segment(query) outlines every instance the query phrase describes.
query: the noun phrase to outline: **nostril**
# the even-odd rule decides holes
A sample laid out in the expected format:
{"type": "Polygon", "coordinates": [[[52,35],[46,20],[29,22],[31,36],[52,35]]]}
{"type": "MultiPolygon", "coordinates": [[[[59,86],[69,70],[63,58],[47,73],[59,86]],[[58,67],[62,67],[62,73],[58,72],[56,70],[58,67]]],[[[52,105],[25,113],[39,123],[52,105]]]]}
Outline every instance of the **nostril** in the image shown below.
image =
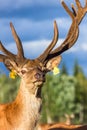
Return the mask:
{"type": "Polygon", "coordinates": [[[37,73],[34,75],[36,79],[40,79],[41,78],[41,74],[37,73]]]}
{"type": "Polygon", "coordinates": [[[45,73],[44,72],[43,77],[45,77],[45,73]]]}

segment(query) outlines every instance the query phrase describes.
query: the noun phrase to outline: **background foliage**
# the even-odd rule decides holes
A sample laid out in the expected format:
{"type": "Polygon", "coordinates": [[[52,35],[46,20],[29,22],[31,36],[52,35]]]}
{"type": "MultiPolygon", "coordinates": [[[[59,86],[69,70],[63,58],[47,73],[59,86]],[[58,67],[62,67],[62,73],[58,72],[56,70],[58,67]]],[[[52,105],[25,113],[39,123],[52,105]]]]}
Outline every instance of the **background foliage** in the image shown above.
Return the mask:
{"type": "MultiPolygon", "coordinates": [[[[63,64],[60,75],[57,75],[55,76],[51,74],[47,74],[46,81],[46,82],[43,87],[42,92],[43,105],[42,109],[41,118],[41,123],[45,123],[60,122],[66,122],[67,120],[67,116],[71,118],[71,123],[77,124],[82,123],[86,123],[87,121],[87,78],[84,74],[83,71],[80,66],[79,67],[77,60],[74,65],[73,72],[73,74],[72,75],[68,75],[68,71],[65,65],[66,64],[63,64]]],[[[3,103],[10,102],[15,99],[16,96],[19,88],[18,88],[20,80],[17,77],[15,80],[9,79],[11,78],[4,76],[6,75],[1,74],[0,79],[0,102],[3,103]]]]}

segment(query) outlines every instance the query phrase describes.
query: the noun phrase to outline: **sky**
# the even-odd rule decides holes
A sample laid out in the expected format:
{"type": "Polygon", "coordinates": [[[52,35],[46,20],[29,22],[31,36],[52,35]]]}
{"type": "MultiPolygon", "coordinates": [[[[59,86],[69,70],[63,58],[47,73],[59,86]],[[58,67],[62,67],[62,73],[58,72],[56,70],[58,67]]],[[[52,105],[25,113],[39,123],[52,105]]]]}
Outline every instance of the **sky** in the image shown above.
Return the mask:
{"type": "MultiPolygon", "coordinates": [[[[26,57],[32,59],[38,57],[45,49],[51,42],[53,37],[53,25],[55,19],[57,22],[59,33],[59,39],[57,43],[57,46],[59,46],[64,40],[65,39],[69,29],[72,22],[69,16],[64,9],[61,4],[61,0],[14,0],[9,0],[3,1],[5,0],[0,0],[0,39],[6,48],[14,53],[17,51],[15,43],[11,33],[11,29],[10,28],[9,23],[12,22],[22,42],[24,48],[25,56],[26,57]]],[[[61,64],[65,63],[70,74],[72,73],[72,71],[75,60],[78,60],[79,65],[83,68],[85,74],[87,75],[87,60],[85,59],[85,55],[87,55],[87,14],[82,21],[79,27],[79,37],[75,45],[70,49],[62,54],[62,62],[61,64]]],[[[75,1],[73,0],[64,0],[70,9],[71,7],[71,3],[74,3],[75,5],[75,1]]],[[[0,63],[0,68],[4,71],[2,72],[6,73],[6,69],[4,69],[2,63],[0,63]]],[[[85,3],[85,0],[80,0],[82,5],[83,7],[85,3]]]]}

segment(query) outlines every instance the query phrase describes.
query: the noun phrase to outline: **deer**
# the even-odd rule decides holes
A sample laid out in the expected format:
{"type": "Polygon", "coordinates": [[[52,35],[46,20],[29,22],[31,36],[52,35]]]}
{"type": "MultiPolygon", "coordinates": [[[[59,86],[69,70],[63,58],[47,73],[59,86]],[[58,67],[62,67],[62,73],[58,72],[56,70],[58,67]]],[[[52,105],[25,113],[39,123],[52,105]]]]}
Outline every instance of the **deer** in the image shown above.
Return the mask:
{"type": "MultiPolygon", "coordinates": [[[[23,48],[22,43],[12,23],[13,22],[10,22],[10,26],[13,37],[16,43],[17,49],[17,54],[14,54],[5,48],[1,41],[0,42],[0,51],[2,52],[0,55],[0,62],[4,62],[3,63],[9,71],[13,71],[12,70],[21,78],[20,85],[17,96],[16,96],[15,100],[10,103],[2,104],[0,104],[0,130],[34,130],[37,124],[39,119],[42,106],[42,100],[41,93],[43,84],[46,80],[46,74],[52,70],[53,70],[54,67],[59,65],[62,59],[61,54],[71,48],[76,42],[78,38],[79,34],[79,25],[81,22],[87,11],[87,0],[86,1],[86,3],[84,7],[82,7],[80,2],[79,0],[75,0],[77,7],[76,9],[72,3],[72,11],[70,10],[64,1],[61,1],[62,5],[71,18],[72,19],[72,23],[69,30],[67,35],[65,39],[61,44],[60,46],[59,46],[55,49],[53,49],[55,46],[58,40],[58,29],[56,21],[54,21],[54,34],[52,42],[49,45],[40,56],[39,56],[35,59],[29,59],[24,56],[24,52],[23,48]]],[[[83,127],[84,130],[86,130],[87,128],[85,129],[85,126],[81,126],[79,127],[83,127]]],[[[51,127],[47,129],[54,129],[51,127]]],[[[65,128],[62,129],[65,130],[65,128]]]]}

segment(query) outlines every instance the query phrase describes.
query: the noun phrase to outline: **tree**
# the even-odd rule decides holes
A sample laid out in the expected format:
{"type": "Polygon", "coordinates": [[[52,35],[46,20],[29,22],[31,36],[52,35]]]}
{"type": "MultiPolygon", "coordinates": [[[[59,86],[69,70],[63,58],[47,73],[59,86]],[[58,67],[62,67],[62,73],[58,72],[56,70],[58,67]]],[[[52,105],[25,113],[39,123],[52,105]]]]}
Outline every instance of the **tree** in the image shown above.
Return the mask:
{"type": "Polygon", "coordinates": [[[56,122],[61,121],[63,122],[65,119],[65,114],[69,115],[73,114],[75,115],[81,112],[81,109],[78,108],[81,108],[81,104],[78,102],[75,103],[75,97],[76,99],[75,90],[76,80],[73,76],[69,76],[63,75],[59,76],[47,75],[47,81],[43,88],[43,94],[42,92],[43,99],[42,97],[43,101],[43,106],[42,115],[44,115],[42,119],[43,122],[48,122],[49,117],[50,119],[50,121],[58,121],[56,122]]]}
{"type": "Polygon", "coordinates": [[[11,102],[11,101],[15,99],[13,98],[15,98],[17,94],[18,88],[19,84],[18,86],[19,82],[19,79],[17,78],[14,80],[13,80],[9,78],[5,75],[1,75],[0,78],[0,102],[2,103],[11,102]]]}
{"type": "Polygon", "coordinates": [[[82,68],[80,67],[77,60],[76,60],[74,64],[73,73],[74,76],[78,76],[76,75],[80,74],[84,75],[82,68]]]}
{"type": "Polygon", "coordinates": [[[65,63],[63,63],[61,70],[61,75],[64,75],[62,74],[67,75],[68,75],[68,73],[65,63]]]}

